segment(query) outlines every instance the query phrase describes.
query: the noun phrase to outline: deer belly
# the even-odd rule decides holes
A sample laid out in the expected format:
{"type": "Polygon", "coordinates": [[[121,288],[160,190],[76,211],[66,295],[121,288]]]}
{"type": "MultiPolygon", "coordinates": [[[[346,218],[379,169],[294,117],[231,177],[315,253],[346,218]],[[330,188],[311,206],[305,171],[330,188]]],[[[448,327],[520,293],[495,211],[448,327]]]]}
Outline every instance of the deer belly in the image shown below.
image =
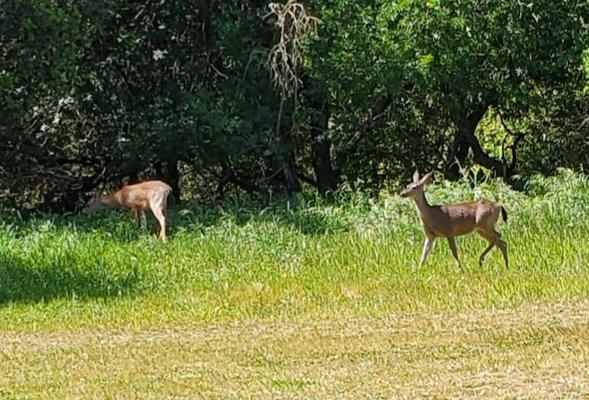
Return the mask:
{"type": "Polygon", "coordinates": [[[149,207],[149,199],[145,198],[133,198],[135,199],[131,199],[130,203],[131,207],[141,209],[145,209],[149,207]]]}
{"type": "Polygon", "coordinates": [[[476,225],[474,220],[471,221],[470,219],[466,219],[464,220],[460,220],[455,224],[454,225],[452,230],[454,236],[458,236],[467,234],[473,231],[476,225]]]}

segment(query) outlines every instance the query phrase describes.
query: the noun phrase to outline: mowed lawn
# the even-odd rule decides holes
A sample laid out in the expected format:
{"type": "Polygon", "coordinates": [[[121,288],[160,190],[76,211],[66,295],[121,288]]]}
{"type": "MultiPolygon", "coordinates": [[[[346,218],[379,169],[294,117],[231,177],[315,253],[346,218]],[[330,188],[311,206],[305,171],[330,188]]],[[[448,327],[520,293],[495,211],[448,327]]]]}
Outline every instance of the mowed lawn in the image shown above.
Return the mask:
{"type": "Polygon", "coordinates": [[[254,320],[198,326],[168,326],[159,329],[8,334],[2,334],[2,360],[0,382],[4,398],[59,399],[68,398],[89,399],[184,398],[223,399],[323,398],[328,399],[375,398],[496,398],[580,399],[589,397],[589,325],[587,316],[589,302],[521,307],[515,310],[496,310],[406,315],[389,314],[378,318],[334,315],[320,319],[254,320]]]}
{"type": "Polygon", "coordinates": [[[134,227],[128,217],[121,215],[44,217],[24,222],[5,216],[0,235],[0,399],[240,398],[569,398],[589,398],[589,181],[564,170],[560,177],[532,181],[526,193],[517,193],[497,184],[483,184],[474,189],[463,185],[440,183],[428,189],[430,202],[439,203],[485,197],[502,202],[509,213],[509,222],[498,226],[509,246],[510,268],[505,268],[498,250],[493,250],[480,268],[477,257],[487,244],[475,234],[457,240],[465,271],[459,271],[444,240],[437,243],[425,267],[417,268],[423,238],[412,204],[389,192],[376,199],[356,194],[331,204],[301,199],[260,208],[236,200],[217,208],[190,203],[170,211],[170,241],[164,244],[134,227]]]}

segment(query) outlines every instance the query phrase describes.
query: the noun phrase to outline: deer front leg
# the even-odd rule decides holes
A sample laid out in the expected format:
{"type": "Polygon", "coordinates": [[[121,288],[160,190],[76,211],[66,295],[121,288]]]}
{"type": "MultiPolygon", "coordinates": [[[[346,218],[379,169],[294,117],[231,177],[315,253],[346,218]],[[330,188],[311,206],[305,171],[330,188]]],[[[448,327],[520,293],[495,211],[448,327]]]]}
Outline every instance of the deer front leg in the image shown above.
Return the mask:
{"type": "Polygon", "coordinates": [[[141,226],[145,231],[147,228],[147,221],[145,211],[146,210],[142,209],[140,210],[141,226]]]}
{"type": "Polygon", "coordinates": [[[133,208],[131,211],[133,216],[133,218],[138,228],[140,226],[139,215],[138,209],[137,208],[133,208]]]}
{"type": "Polygon", "coordinates": [[[454,237],[447,237],[453,255],[456,260],[458,263],[459,268],[462,269],[462,267],[459,259],[458,254],[456,243],[454,237]]]}
{"type": "Polygon", "coordinates": [[[419,265],[419,268],[423,266],[429,253],[430,252],[435,240],[435,236],[426,236],[424,243],[421,257],[419,265]]]}

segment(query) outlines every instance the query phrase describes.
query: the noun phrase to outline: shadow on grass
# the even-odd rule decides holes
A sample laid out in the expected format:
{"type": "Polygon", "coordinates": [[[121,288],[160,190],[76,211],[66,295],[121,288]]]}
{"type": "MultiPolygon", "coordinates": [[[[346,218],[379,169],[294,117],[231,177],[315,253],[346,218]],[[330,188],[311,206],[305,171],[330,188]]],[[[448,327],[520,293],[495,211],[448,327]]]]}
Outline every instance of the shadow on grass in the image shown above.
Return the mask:
{"type": "Polygon", "coordinates": [[[26,260],[17,258],[0,253],[0,305],[11,302],[26,303],[46,302],[57,299],[73,299],[104,298],[128,296],[138,292],[142,277],[134,268],[118,276],[110,276],[108,271],[102,268],[92,267],[69,267],[60,263],[53,263],[36,268],[30,265],[26,260]]]}
{"type": "MultiPolygon", "coordinates": [[[[236,208],[219,206],[212,208],[202,208],[187,203],[184,207],[172,207],[168,210],[167,221],[167,233],[169,239],[173,239],[174,235],[183,231],[196,231],[214,227],[227,222],[237,226],[243,226],[251,223],[268,224],[274,223],[297,231],[304,235],[317,236],[335,232],[347,231],[349,227],[341,218],[326,216],[319,209],[302,207],[288,209],[281,204],[266,208],[236,208]]],[[[137,239],[144,234],[155,238],[159,230],[159,225],[149,210],[146,210],[147,229],[136,226],[127,213],[121,212],[113,212],[91,218],[80,216],[53,219],[53,223],[59,227],[68,227],[74,225],[79,232],[108,232],[112,239],[121,242],[129,242],[137,239]]]]}
{"type": "Polygon", "coordinates": [[[330,233],[346,231],[350,228],[342,217],[325,215],[320,208],[307,205],[301,205],[293,204],[289,206],[280,202],[264,208],[254,206],[244,207],[230,205],[226,206],[218,206],[210,208],[202,208],[186,203],[180,208],[176,207],[171,209],[168,214],[169,225],[171,237],[177,231],[181,230],[213,227],[228,221],[237,226],[243,226],[251,223],[268,224],[274,224],[296,230],[303,235],[318,236],[330,233]]]}
{"type": "Polygon", "coordinates": [[[337,232],[345,232],[350,228],[341,218],[331,217],[321,214],[317,209],[310,209],[301,209],[290,212],[286,212],[281,210],[275,213],[266,215],[269,220],[273,220],[295,229],[303,235],[312,236],[319,236],[337,232]]]}
{"type": "MultiPolygon", "coordinates": [[[[324,214],[324,209],[307,204],[298,204],[294,202],[289,205],[281,201],[264,208],[254,204],[241,205],[237,204],[226,204],[206,207],[190,202],[185,202],[180,206],[169,207],[167,215],[167,234],[170,241],[178,232],[199,231],[204,232],[206,229],[228,223],[239,227],[251,223],[272,224],[295,230],[304,235],[318,236],[330,233],[348,231],[349,225],[341,216],[324,214]]],[[[9,224],[14,238],[21,238],[37,232],[56,230],[68,230],[81,233],[102,235],[110,241],[128,244],[145,236],[156,238],[159,231],[159,225],[150,210],[146,210],[147,229],[140,227],[133,221],[130,213],[118,210],[111,210],[91,215],[78,214],[60,215],[41,215],[28,219],[4,218],[5,223],[9,224]]]]}

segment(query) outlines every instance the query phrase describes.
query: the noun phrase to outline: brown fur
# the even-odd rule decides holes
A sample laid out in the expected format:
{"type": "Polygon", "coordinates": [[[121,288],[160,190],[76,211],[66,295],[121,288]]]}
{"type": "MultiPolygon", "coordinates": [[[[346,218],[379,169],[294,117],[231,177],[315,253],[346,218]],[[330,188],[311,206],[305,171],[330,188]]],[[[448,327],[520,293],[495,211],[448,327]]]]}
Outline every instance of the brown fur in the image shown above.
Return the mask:
{"type": "Polygon", "coordinates": [[[497,203],[486,200],[481,200],[459,204],[436,206],[430,206],[426,199],[424,189],[425,185],[430,182],[433,176],[433,171],[420,178],[417,170],[413,177],[413,182],[409,184],[401,194],[402,197],[409,197],[414,199],[423,230],[426,237],[420,262],[420,266],[424,264],[434,242],[437,237],[445,237],[448,241],[454,257],[461,266],[454,237],[475,231],[489,242],[489,245],[481,255],[478,263],[482,265],[485,256],[496,244],[502,252],[506,267],[508,266],[507,245],[501,238],[500,233],[495,230],[495,225],[501,213],[505,222],[508,216],[502,206],[497,203]]]}
{"type": "Polygon", "coordinates": [[[165,222],[167,203],[167,198],[172,190],[166,183],[159,181],[149,181],[141,183],[125,186],[114,194],[101,197],[90,201],[86,211],[92,211],[107,208],[115,208],[128,210],[132,211],[137,224],[141,221],[146,226],[145,209],[150,208],[158,221],[160,226],[159,237],[162,241],[166,241],[166,220],[165,222]]]}

